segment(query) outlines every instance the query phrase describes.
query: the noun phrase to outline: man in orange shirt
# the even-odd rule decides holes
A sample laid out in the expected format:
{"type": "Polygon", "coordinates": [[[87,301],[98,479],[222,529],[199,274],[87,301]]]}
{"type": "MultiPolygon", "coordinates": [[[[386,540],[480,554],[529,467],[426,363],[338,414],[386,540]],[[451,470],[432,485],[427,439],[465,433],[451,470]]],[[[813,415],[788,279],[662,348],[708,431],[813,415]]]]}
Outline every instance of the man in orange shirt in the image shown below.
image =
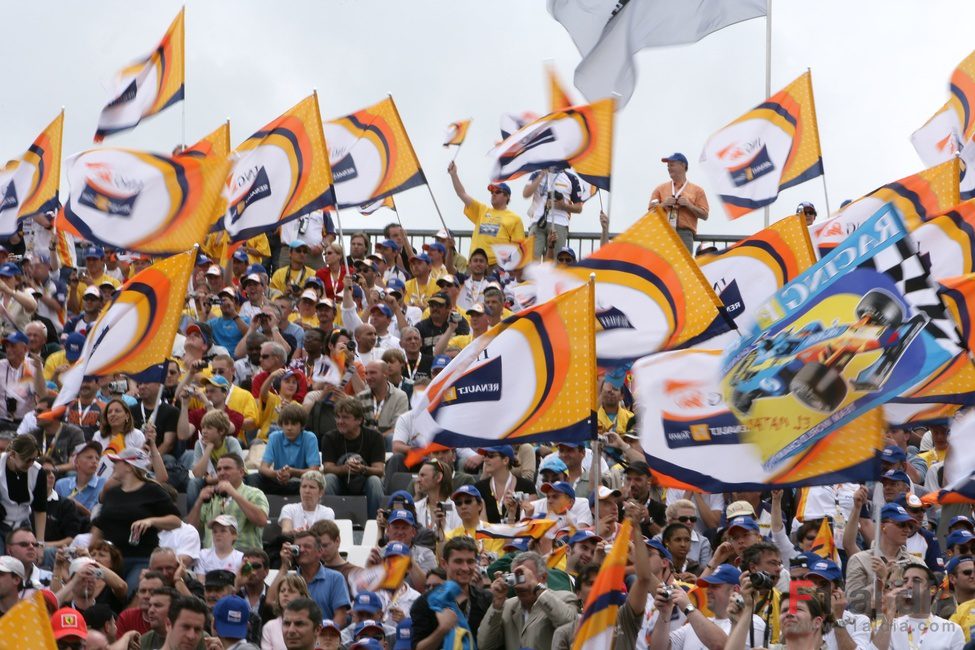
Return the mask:
{"type": "Polygon", "coordinates": [[[699,186],[689,183],[686,176],[688,165],[687,158],[681,153],[675,153],[660,160],[666,163],[671,180],[656,187],[653,191],[648,209],[652,210],[658,206],[662,207],[672,227],[676,229],[678,235],[689,251],[693,254],[693,240],[697,230],[698,219],[708,219],[709,207],[704,190],[699,186]]]}

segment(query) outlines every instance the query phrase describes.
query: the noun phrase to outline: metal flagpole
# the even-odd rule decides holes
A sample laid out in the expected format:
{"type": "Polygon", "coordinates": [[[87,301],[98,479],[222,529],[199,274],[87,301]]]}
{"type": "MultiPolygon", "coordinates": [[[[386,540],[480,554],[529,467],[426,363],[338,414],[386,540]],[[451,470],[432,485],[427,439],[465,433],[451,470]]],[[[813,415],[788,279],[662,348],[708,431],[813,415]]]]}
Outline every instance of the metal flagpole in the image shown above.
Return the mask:
{"type": "MultiPolygon", "coordinates": [[[[596,418],[597,410],[597,394],[596,378],[593,377],[591,396],[591,433],[595,439],[592,444],[593,453],[591,475],[594,479],[594,484],[590,486],[595,495],[594,502],[594,515],[595,529],[598,535],[600,522],[599,515],[599,487],[601,483],[601,466],[600,445],[598,435],[598,426],[596,418]]],[[[590,308],[595,314],[595,273],[589,273],[589,298],[590,308]]],[[[594,336],[590,343],[590,353],[593,359],[596,359],[595,341],[594,336]]]]}
{"type": "MultiPolygon", "coordinates": [[[[831,215],[827,187],[825,179],[825,169],[821,161],[821,174],[820,174],[824,192],[824,198],[826,206],[826,215],[828,219],[831,215]]],[[[815,107],[815,101],[814,94],[810,91],[810,100],[813,122],[815,126],[818,135],[818,118],[815,107]]],[[[811,74],[811,69],[807,67],[807,72],[810,76],[810,88],[812,87],[811,74]]]]}
{"type": "MultiPolygon", "coordinates": [[[[772,20],[772,0],[766,0],[766,34],[765,57],[765,99],[771,96],[771,57],[772,35],[771,18],[772,20]]],[[[764,228],[770,226],[770,205],[764,206],[764,228]]]]}
{"type": "Polygon", "coordinates": [[[335,207],[336,220],[339,232],[339,236],[343,253],[343,262],[346,268],[346,274],[351,276],[351,273],[348,262],[348,255],[346,255],[344,245],[345,243],[344,234],[341,222],[340,212],[337,203],[335,207]]]}

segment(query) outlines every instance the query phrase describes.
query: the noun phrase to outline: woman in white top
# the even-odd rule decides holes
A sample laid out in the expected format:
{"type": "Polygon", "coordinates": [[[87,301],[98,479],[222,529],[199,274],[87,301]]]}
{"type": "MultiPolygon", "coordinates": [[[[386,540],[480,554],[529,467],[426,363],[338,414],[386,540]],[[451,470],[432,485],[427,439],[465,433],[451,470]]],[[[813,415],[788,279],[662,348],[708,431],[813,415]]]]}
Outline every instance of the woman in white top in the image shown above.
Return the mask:
{"type": "Polygon", "coordinates": [[[415,481],[414,486],[417,498],[415,502],[416,514],[416,521],[420,526],[434,530],[438,524],[436,512],[444,503],[444,518],[440,532],[452,530],[462,523],[450,498],[453,492],[452,481],[453,472],[450,466],[446,463],[436,459],[428,459],[422,464],[415,481]]]}
{"type": "Polygon", "coordinates": [[[113,463],[109,462],[106,457],[110,454],[115,455],[128,448],[141,449],[145,445],[146,439],[142,431],[134,427],[134,421],[129,408],[123,400],[115,398],[109,401],[100,414],[99,428],[93,435],[92,442],[98,442],[102,448],[102,460],[97,473],[98,477],[110,478],[113,472],[113,463]]]}
{"type": "Polygon", "coordinates": [[[209,524],[212,531],[212,547],[202,548],[194,570],[198,574],[200,581],[203,581],[207,572],[215,570],[226,570],[237,574],[243,563],[243,553],[234,548],[238,535],[238,521],[233,515],[222,514],[213,519],[209,524]]]}
{"type": "Polygon", "coordinates": [[[266,622],[262,627],[261,650],[287,650],[283,637],[282,622],[282,613],[289,603],[300,597],[309,598],[310,596],[305,580],[298,573],[289,573],[281,579],[277,597],[277,602],[273,604],[273,609],[278,617],[266,622]]]}
{"type": "Polygon", "coordinates": [[[300,502],[288,504],[283,506],[279,516],[279,523],[283,534],[306,530],[319,520],[335,520],[335,514],[333,510],[321,504],[321,500],[325,493],[325,480],[323,474],[318,471],[309,471],[302,476],[299,489],[300,502]]]}

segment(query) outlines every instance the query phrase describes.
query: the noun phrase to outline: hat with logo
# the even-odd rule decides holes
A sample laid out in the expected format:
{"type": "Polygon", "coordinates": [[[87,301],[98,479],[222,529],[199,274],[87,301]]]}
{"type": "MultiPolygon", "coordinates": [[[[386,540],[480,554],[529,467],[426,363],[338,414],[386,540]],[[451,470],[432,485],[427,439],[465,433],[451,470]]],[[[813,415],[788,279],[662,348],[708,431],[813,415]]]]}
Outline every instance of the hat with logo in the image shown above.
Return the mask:
{"type": "Polygon", "coordinates": [[[975,540],[975,534],[963,529],[964,530],[957,530],[949,534],[946,538],[946,547],[949,548],[956,545],[963,545],[975,540]]]}
{"type": "Polygon", "coordinates": [[[507,457],[513,461],[515,456],[513,447],[509,445],[498,446],[479,448],[476,450],[478,454],[484,456],[493,453],[497,453],[507,457]]]}
{"type": "Polygon", "coordinates": [[[460,283],[454,275],[446,274],[438,278],[436,282],[439,287],[442,287],[446,285],[453,286],[460,286],[460,283]]]}
{"type": "Polygon", "coordinates": [[[546,471],[558,473],[567,473],[567,466],[557,454],[553,453],[546,456],[541,462],[538,469],[539,473],[546,471]]]}
{"type": "Polygon", "coordinates": [[[676,162],[683,163],[687,169],[688,165],[688,160],[684,154],[677,152],[672,154],[661,159],[662,162],[676,162]]]}
{"type": "Polygon", "coordinates": [[[442,370],[446,368],[449,364],[451,360],[450,356],[444,355],[437,355],[433,360],[431,366],[431,372],[438,370],[442,370]]]}
{"type": "Polygon", "coordinates": [[[881,521],[891,521],[896,523],[900,523],[914,521],[913,517],[901,506],[895,503],[886,503],[881,510],[881,521]]]}
{"type": "Polygon", "coordinates": [[[580,542],[589,541],[601,542],[603,538],[590,529],[581,529],[568,538],[567,543],[571,546],[580,542]]]}
{"type": "Polygon", "coordinates": [[[888,445],[880,452],[880,460],[884,462],[893,463],[903,462],[906,458],[906,452],[896,445],[888,445]]]}
{"type": "Polygon", "coordinates": [[[506,194],[510,197],[511,195],[511,190],[507,183],[493,183],[488,185],[487,188],[489,192],[500,191],[506,194]]]}
{"type": "Polygon", "coordinates": [[[85,249],[85,258],[102,259],[105,257],[105,253],[104,249],[100,246],[96,245],[92,245],[85,249]]]}
{"type": "Polygon", "coordinates": [[[819,557],[810,561],[808,567],[808,574],[816,575],[830,582],[835,582],[841,580],[843,576],[842,571],[837,564],[828,559],[819,557]]]}
{"type": "Polygon", "coordinates": [[[242,249],[237,249],[233,254],[233,259],[242,262],[246,262],[250,260],[246,251],[242,249]]]}
{"type": "Polygon", "coordinates": [[[232,528],[236,531],[239,529],[238,520],[233,515],[225,514],[221,514],[210,521],[207,525],[207,527],[212,529],[215,525],[219,525],[232,528]]]}
{"type": "Polygon", "coordinates": [[[85,335],[78,332],[72,332],[66,339],[64,345],[65,356],[68,361],[73,363],[80,358],[86,339],[85,335]]]}
{"type": "Polygon", "coordinates": [[[561,493],[567,496],[571,499],[575,500],[575,492],[571,485],[568,482],[560,481],[553,483],[543,483],[540,489],[543,494],[549,494],[553,492],[561,493]]]}
{"type": "Polygon", "coordinates": [[[352,607],[352,612],[361,612],[370,614],[374,614],[382,610],[382,602],[378,594],[370,591],[360,591],[355,597],[352,607]]]}
{"type": "Polygon", "coordinates": [[[393,239],[387,239],[382,241],[375,244],[375,248],[387,248],[395,251],[399,251],[399,246],[393,239]]]}
{"type": "Polygon", "coordinates": [[[557,255],[568,254],[574,262],[577,258],[576,253],[572,248],[568,246],[563,246],[559,251],[557,255]]]}
{"type": "Polygon", "coordinates": [[[217,636],[230,639],[242,639],[246,637],[250,612],[250,606],[246,600],[236,595],[229,595],[218,600],[214,606],[213,611],[214,627],[217,636]]]}
{"type": "Polygon", "coordinates": [[[462,485],[455,490],[451,495],[451,499],[456,501],[459,495],[465,495],[473,497],[479,501],[483,501],[482,495],[478,489],[472,485],[462,485]]]}
{"type": "Polygon", "coordinates": [[[425,253],[420,253],[418,254],[414,254],[410,259],[411,262],[417,260],[430,264],[432,259],[425,253]]]}
{"type": "Polygon", "coordinates": [[[512,539],[507,539],[501,549],[507,552],[508,551],[524,552],[529,550],[529,545],[530,541],[529,538],[510,538],[512,539]]]}
{"type": "Polygon", "coordinates": [[[381,623],[371,619],[367,619],[359,622],[354,629],[354,638],[358,639],[358,637],[367,631],[376,631],[384,633],[385,631],[381,623]]]}
{"type": "MultiPolygon", "coordinates": [[[[383,650],[383,647],[378,640],[371,638],[364,638],[353,642],[352,644],[348,646],[348,650],[383,650]]],[[[372,623],[369,629],[380,627],[375,622],[369,621],[364,621],[355,628],[357,631],[366,623],[372,623]]]]}
{"type": "Polygon", "coordinates": [[[412,512],[408,510],[398,509],[391,512],[387,520],[389,526],[393,523],[402,521],[407,523],[411,526],[416,527],[416,521],[412,512]]]}
{"type": "Polygon", "coordinates": [[[327,630],[335,631],[337,634],[341,635],[341,630],[338,626],[333,620],[329,619],[324,619],[322,622],[322,628],[321,632],[325,632],[327,630]]]}
{"type": "Polygon", "coordinates": [[[83,298],[91,297],[101,299],[101,294],[97,286],[93,285],[89,285],[86,289],[83,294],[83,298]]]}
{"type": "Polygon", "coordinates": [[[405,292],[405,284],[401,278],[397,277],[390,277],[386,283],[386,289],[388,293],[397,293],[401,295],[405,292]]]}
{"type": "Polygon", "coordinates": [[[202,253],[198,253],[196,260],[196,266],[210,265],[211,261],[209,257],[202,253]]]}
{"type": "Polygon", "coordinates": [[[412,646],[412,620],[409,618],[404,618],[397,626],[394,644],[392,650],[411,650],[412,646]]]}
{"type": "Polygon", "coordinates": [[[451,302],[449,295],[442,291],[436,293],[428,299],[428,304],[440,304],[450,306],[451,302]]]}
{"type": "Polygon", "coordinates": [[[378,312],[384,316],[388,318],[393,318],[393,313],[389,306],[381,303],[377,303],[370,308],[370,312],[378,312]]]}
{"type": "Polygon", "coordinates": [[[967,561],[973,561],[973,557],[970,555],[955,555],[948,561],[945,567],[945,571],[950,574],[953,573],[958,566],[960,564],[967,561]]]}
{"type": "Polygon", "coordinates": [[[0,277],[13,277],[21,275],[21,271],[19,267],[14,263],[8,262],[0,265],[0,277]]]}
{"type": "Polygon", "coordinates": [[[253,282],[261,285],[263,281],[260,275],[255,273],[250,273],[245,275],[243,279],[241,284],[244,285],[249,282],[253,282]]]}
{"type": "Polygon", "coordinates": [[[739,528],[755,532],[759,531],[759,525],[752,516],[742,515],[729,520],[727,528],[729,531],[735,528],[739,528]]]}
{"type": "Polygon", "coordinates": [[[486,312],[484,306],[480,303],[474,303],[467,309],[466,313],[469,315],[473,314],[484,315],[486,312]]]}
{"type": "Polygon", "coordinates": [[[910,486],[911,480],[905,472],[900,470],[891,470],[881,475],[881,480],[886,480],[898,482],[902,482],[910,486]]]}
{"type": "Polygon", "coordinates": [[[224,390],[224,392],[229,392],[231,385],[227,379],[221,375],[212,375],[203,379],[205,382],[218,387],[224,390]]]}
{"type": "Polygon", "coordinates": [[[128,447],[117,454],[109,454],[105,457],[114,462],[117,461],[126,463],[131,466],[144,471],[149,471],[151,468],[151,462],[148,454],[143,449],[132,447],[128,447]]]}
{"type": "Polygon", "coordinates": [[[220,267],[215,265],[211,265],[207,270],[205,275],[210,276],[222,276],[222,271],[220,267]]]}
{"type": "Polygon", "coordinates": [[[749,502],[741,500],[730,503],[726,509],[726,518],[730,520],[740,516],[744,516],[755,517],[755,512],[754,508],[749,502]]]}
{"type": "MultiPolygon", "coordinates": [[[[411,551],[410,547],[403,543],[393,541],[395,542],[389,542],[385,548],[382,556],[385,558],[397,556],[401,556],[406,557],[411,555],[411,551]]],[[[401,511],[405,513],[409,511],[401,511]]]]}
{"type": "Polygon", "coordinates": [[[422,244],[422,249],[426,251],[437,251],[444,255],[446,254],[446,248],[442,243],[438,242],[430,242],[422,244]]]}
{"type": "Polygon", "coordinates": [[[407,490],[397,490],[390,495],[388,501],[390,504],[397,502],[407,503],[412,506],[416,504],[413,497],[407,490]]]}
{"type": "Polygon", "coordinates": [[[739,584],[741,571],[732,565],[725,563],[718,566],[716,570],[707,576],[699,578],[698,582],[698,586],[704,586],[724,584],[733,585],[739,584]]]}
{"type": "Polygon", "coordinates": [[[76,609],[69,607],[64,607],[54,612],[50,620],[53,633],[55,640],[60,640],[67,637],[76,637],[83,640],[87,640],[88,630],[87,624],[82,614],[76,609]]]}
{"type": "Polygon", "coordinates": [[[25,572],[23,563],[19,560],[8,555],[0,556],[0,573],[9,573],[19,576],[22,580],[25,579],[25,572]]]}
{"type": "Polygon", "coordinates": [[[959,524],[963,524],[967,527],[970,532],[975,532],[975,523],[968,517],[964,515],[957,515],[950,520],[948,524],[948,528],[950,529],[959,524]]]}

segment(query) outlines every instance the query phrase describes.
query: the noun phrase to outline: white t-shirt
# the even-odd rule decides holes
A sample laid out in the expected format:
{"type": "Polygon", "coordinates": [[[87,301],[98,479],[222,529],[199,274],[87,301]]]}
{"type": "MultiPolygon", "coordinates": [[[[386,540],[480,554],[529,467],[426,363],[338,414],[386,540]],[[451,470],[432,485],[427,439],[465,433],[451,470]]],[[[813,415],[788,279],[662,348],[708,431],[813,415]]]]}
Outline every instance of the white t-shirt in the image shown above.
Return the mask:
{"type": "Polygon", "coordinates": [[[223,558],[219,558],[214,548],[211,547],[202,549],[194,571],[201,576],[212,570],[227,570],[236,574],[241,568],[243,561],[243,553],[236,549],[232,550],[230,554],[223,558]]]}
{"type": "MultiPolygon", "coordinates": [[[[138,429],[134,429],[124,436],[125,448],[132,448],[141,449],[145,443],[145,435],[138,429]]],[[[97,470],[96,471],[96,476],[107,479],[111,478],[114,470],[114,464],[104,455],[101,459],[97,470]]],[[[101,445],[103,449],[107,449],[109,443],[111,438],[103,436],[100,431],[96,431],[92,438],[92,442],[97,442],[101,445]]],[[[117,454],[123,450],[117,450],[117,454]]]]}
{"type": "Polygon", "coordinates": [[[307,214],[296,220],[290,221],[281,226],[280,236],[282,244],[287,245],[296,240],[302,241],[310,247],[315,246],[322,247],[324,226],[324,219],[322,211],[318,210],[307,214]]]}
{"type": "Polygon", "coordinates": [[[283,506],[278,519],[279,524],[286,519],[291,520],[294,531],[301,531],[309,529],[316,522],[322,520],[335,520],[335,514],[333,509],[317,503],[316,509],[312,512],[308,512],[304,510],[302,504],[300,503],[290,503],[283,506]]]}
{"type": "MultiPolygon", "coordinates": [[[[858,650],[866,650],[874,648],[871,641],[871,623],[868,617],[860,614],[856,614],[847,610],[844,612],[842,620],[837,622],[837,627],[844,627],[846,631],[855,643],[858,650]]],[[[836,633],[835,628],[829,631],[823,638],[827,650],[838,650],[838,643],[836,637],[836,633]]]]}
{"type": "Polygon", "coordinates": [[[892,626],[889,650],[962,650],[965,644],[964,634],[959,626],[945,619],[933,615],[925,619],[919,619],[907,616],[902,616],[895,619],[892,626]]]}
{"type": "MultiPolygon", "coordinates": [[[[432,529],[434,528],[433,513],[427,508],[428,497],[424,497],[415,501],[416,516],[417,522],[421,526],[432,529]]],[[[449,498],[446,502],[451,504],[448,510],[445,514],[445,523],[444,530],[449,531],[462,526],[462,522],[457,512],[456,507],[449,498]]]]}
{"type": "MultiPolygon", "coordinates": [[[[533,194],[529,210],[529,220],[533,225],[544,213],[544,208],[550,191],[561,193],[563,200],[581,201],[579,191],[573,192],[573,188],[582,188],[577,178],[571,178],[567,172],[562,170],[552,174],[545,169],[532,174],[530,179],[534,180],[540,173],[544,177],[533,194]]],[[[556,225],[569,226],[570,215],[565,211],[552,207],[547,216],[548,222],[556,225]]]]}
{"type": "Polygon", "coordinates": [[[558,523],[549,530],[553,537],[558,530],[568,524],[578,528],[593,526],[593,519],[589,504],[588,499],[576,497],[568,512],[564,515],[559,515],[547,512],[547,498],[532,500],[533,509],[533,518],[555,519],[558,523]]]}
{"type": "MultiPolygon", "coordinates": [[[[670,635],[671,650],[706,650],[707,646],[702,643],[691,625],[689,623],[675,629],[672,623],[670,635]]],[[[754,637],[756,641],[763,639],[766,626],[764,622],[760,617],[753,615],[753,621],[754,637]]],[[[710,616],[708,619],[726,633],[730,634],[732,627],[731,619],[716,619],[710,616]]],[[[751,647],[750,639],[746,637],[745,647],[751,647]]]]}
{"type": "Polygon", "coordinates": [[[172,548],[176,553],[178,557],[186,556],[192,558],[195,562],[199,560],[201,549],[201,542],[200,535],[195,527],[183,521],[180,527],[171,530],[159,531],[158,535],[160,548],[172,548]]]}

